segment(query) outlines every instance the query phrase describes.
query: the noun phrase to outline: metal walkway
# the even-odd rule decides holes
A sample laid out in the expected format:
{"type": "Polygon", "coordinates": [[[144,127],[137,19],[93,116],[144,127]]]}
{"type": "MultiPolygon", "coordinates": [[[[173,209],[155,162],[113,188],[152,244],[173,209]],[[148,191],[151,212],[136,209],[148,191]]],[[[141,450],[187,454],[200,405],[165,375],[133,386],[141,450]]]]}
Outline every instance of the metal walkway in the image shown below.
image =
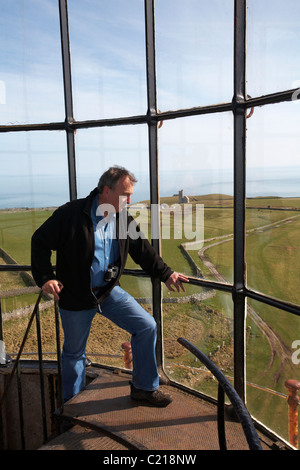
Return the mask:
{"type": "MultiPolygon", "coordinates": [[[[167,450],[219,450],[217,423],[217,409],[215,405],[198,398],[170,385],[165,385],[161,387],[173,395],[173,401],[167,408],[158,408],[151,406],[146,406],[134,401],[130,397],[129,375],[121,372],[117,374],[111,371],[102,369],[91,383],[80,393],[65,404],[62,418],[72,423],[73,427],[56,437],[40,448],[40,450],[167,450]]],[[[240,424],[232,421],[226,421],[226,428],[227,450],[248,450],[249,448],[240,424]]],[[[270,449],[273,443],[263,436],[262,445],[264,450],[270,449]]]]}

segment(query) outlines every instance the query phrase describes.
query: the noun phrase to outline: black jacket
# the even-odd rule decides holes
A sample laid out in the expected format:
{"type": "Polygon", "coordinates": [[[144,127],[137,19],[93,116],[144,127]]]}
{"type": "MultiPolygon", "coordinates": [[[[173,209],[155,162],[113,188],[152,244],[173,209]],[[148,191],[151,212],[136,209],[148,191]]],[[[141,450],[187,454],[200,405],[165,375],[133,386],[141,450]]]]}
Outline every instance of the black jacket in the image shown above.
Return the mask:
{"type": "MultiPolygon", "coordinates": [[[[60,307],[70,310],[79,310],[93,308],[106,297],[114,286],[118,284],[126,263],[128,252],[135,263],[139,264],[144,271],[152,277],[159,277],[161,281],[165,282],[173,271],[167,266],[148,241],[142,236],[135,239],[128,237],[118,238],[120,250],[120,266],[118,277],[110,282],[100,292],[96,297],[91,289],[91,266],[94,254],[94,234],[92,220],[90,215],[92,202],[98,192],[97,188],[92,191],[88,197],[67,203],[56,210],[50,218],[33,234],[31,244],[31,259],[32,273],[36,283],[40,287],[49,280],[54,279],[60,280],[64,287],[60,295],[60,307]],[[56,276],[54,273],[51,262],[51,250],[56,251],[56,276]]],[[[130,223],[135,223],[132,217],[127,213],[127,228],[130,223]]],[[[117,222],[117,238],[118,234],[118,217],[117,222]]]]}

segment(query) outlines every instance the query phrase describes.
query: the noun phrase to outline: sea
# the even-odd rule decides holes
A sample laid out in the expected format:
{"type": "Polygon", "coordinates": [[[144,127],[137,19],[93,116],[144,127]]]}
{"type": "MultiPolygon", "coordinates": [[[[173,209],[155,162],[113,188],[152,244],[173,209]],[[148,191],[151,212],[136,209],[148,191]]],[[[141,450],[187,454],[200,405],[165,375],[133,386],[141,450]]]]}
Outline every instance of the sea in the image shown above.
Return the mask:
{"type": "MultiPolygon", "coordinates": [[[[66,175],[0,175],[0,209],[56,207],[69,200],[69,187],[66,175]]],[[[219,169],[218,170],[174,171],[162,171],[159,176],[160,197],[165,197],[177,194],[181,189],[186,196],[216,194],[233,195],[233,169],[219,169]]],[[[246,188],[247,197],[300,197],[300,167],[251,168],[247,169],[246,188]]],[[[132,200],[133,203],[150,199],[149,177],[147,172],[136,174],[138,179],[132,200]]],[[[98,184],[98,176],[92,175],[86,175],[77,177],[78,197],[85,197],[98,184]]]]}

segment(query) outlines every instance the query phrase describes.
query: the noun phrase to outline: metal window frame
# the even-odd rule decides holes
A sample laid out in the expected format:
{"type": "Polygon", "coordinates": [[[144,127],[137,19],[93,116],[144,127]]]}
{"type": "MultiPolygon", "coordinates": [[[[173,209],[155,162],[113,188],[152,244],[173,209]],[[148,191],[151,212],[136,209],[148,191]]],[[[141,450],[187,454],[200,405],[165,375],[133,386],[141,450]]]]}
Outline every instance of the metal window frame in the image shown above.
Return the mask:
{"type": "Polygon", "coordinates": [[[61,42],[64,90],[65,110],[65,126],[67,141],[68,168],[69,174],[69,184],[70,200],[77,199],[76,161],[75,154],[75,138],[74,129],[70,126],[74,122],[73,107],[72,83],[70,48],[69,32],[68,17],[67,0],[59,0],[59,14],[60,20],[61,42]]]}
{"type": "Polygon", "coordinates": [[[246,98],[246,16],[247,0],[235,0],[234,37],[234,88],[233,105],[234,127],[234,282],[233,286],[234,318],[234,382],[237,392],[245,402],[245,324],[246,318],[245,275],[245,221],[246,199],[246,110],[240,104],[245,102],[246,98]]]}
{"type": "MultiPolygon", "coordinates": [[[[75,121],[73,114],[72,79],[69,40],[68,11],[68,0],[58,0],[60,22],[65,108],[65,121],[39,124],[0,125],[0,133],[32,131],[61,130],[66,132],[70,200],[77,199],[76,160],[76,150],[74,136],[76,130],[84,128],[121,126],[136,124],[148,124],[150,188],[151,203],[159,207],[159,171],[157,123],[162,120],[179,119],[184,117],[232,111],[234,121],[234,280],[232,285],[208,280],[191,278],[189,283],[201,287],[208,287],[232,294],[234,310],[234,386],[241,398],[246,402],[245,383],[245,326],[247,298],[251,298],[295,315],[300,316],[300,306],[277,299],[249,289],[246,284],[245,240],[246,174],[246,114],[248,109],[292,100],[296,88],[249,99],[246,93],[246,38],[247,16],[247,0],[234,0],[234,94],[231,102],[207,106],[201,106],[158,113],[156,99],[155,0],[144,0],[145,18],[147,94],[148,106],[146,115],[130,116],[96,120],[75,121]]],[[[158,325],[158,341],[157,346],[158,366],[163,370],[163,353],[161,291],[161,286],[158,280],[153,280],[153,313],[158,325]]],[[[27,265],[0,265],[0,271],[24,271],[32,269],[27,265]]],[[[159,234],[159,213],[155,212],[151,218],[152,230],[159,234]]],[[[160,254],[160,241],[153,237],[151,241],[160,254]]]]}

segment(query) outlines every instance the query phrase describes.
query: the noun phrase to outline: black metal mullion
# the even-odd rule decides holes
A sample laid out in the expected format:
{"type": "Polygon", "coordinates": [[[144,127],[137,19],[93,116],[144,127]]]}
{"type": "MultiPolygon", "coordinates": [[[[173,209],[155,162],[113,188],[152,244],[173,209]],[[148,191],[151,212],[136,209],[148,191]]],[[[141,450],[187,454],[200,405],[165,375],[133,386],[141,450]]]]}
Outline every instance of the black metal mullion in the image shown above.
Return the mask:
{"type": "MultiPolygon", "coordinates": [[[[152,244],[160,255],[160,224],[159,201],[159,184],[158,161],[157,124],[155,117],[157,114],[156,89],[155,43],[154,0],[145,0],[145,22],[146,44],[146,61],[147,83],[147,93],[148,107],[147,114],[149,153],[150,202],[151,212],[151,236],[152,244]]],[[[163,349],[162,316],[162,294],[161,283],[159,279],[155,277],[152,281],[153,311],[153,315],[157,324],[157,341],[156,348],[157,364],[161,374],[163,374],[162,368],[163,364],[163,349]]]]}
{"type": "Polygon", "coordinates": [[[246,111],[242,105],[246,99],[246,18],[247,0],[235,0],[234,39],[234,95],[233,102],[234,124],[234,280],[233,291],[234,313],[234,379],[235,389],[241,398],[245,403],[245,330],[246,308],[245,283],[245,200],[246,192],[245,188],[246,176],[246,111]]]}
{"type": "Polygon", "coordinates": [[[68,15],[67,4],[67,0],[59,0],[60,25],[61,31],[62,64],[63,66],[64,94],[65,103],[66,127],[67,146],[68,156],[69,186],[70,199],[72,200],[77,199],[76,168],[75,153],[75,145],[74,128],[70,125],[74,122],[73,111],[72,84],[69,38],[68,15]]]}
{"type": "MultiPolygon", "coordinates": [[[[24,124],[0,125],[0,133],[29,131],[62,130],[69,128],[73,130],[85,128],[106,127],[125,125],[130,125],[147,123],[148,119],[147,115],[132,116],[79,121],[70,120],[66,126],[66,122],[59,122],[24,124]]],[[[206,114],[211,114],[232,111],[233,107],[232,102],[203,106],[160,112],[158,115],[152,114],[151,119],[155,121],[169,120],[184,117],[194,116],[206,114]]],[[[268,104],[275,104],[295,100],[300,100],[300,93],[296,94],[299,88],[269,94],[258,97],[251,98],[239,103],[240,107],[246,109],[258,106],[262,106],[268,104]]]]}
{"type": "Polygon", "coordinates": [[[151,236],[153,245],[158,252],[160,252],[159,235],[159,214],[153,214],[153,209],[157,209],[159,202],[159,185],[158,162],[157,124],[156,119],[152,119],[157,115],[156,90],[155,40],[154,17],[154,0],[145,0],[146,43],[147,90],[148,106],[147,116],[149,145],[149,158],[150,180],[151,223],[151,236]]]}

